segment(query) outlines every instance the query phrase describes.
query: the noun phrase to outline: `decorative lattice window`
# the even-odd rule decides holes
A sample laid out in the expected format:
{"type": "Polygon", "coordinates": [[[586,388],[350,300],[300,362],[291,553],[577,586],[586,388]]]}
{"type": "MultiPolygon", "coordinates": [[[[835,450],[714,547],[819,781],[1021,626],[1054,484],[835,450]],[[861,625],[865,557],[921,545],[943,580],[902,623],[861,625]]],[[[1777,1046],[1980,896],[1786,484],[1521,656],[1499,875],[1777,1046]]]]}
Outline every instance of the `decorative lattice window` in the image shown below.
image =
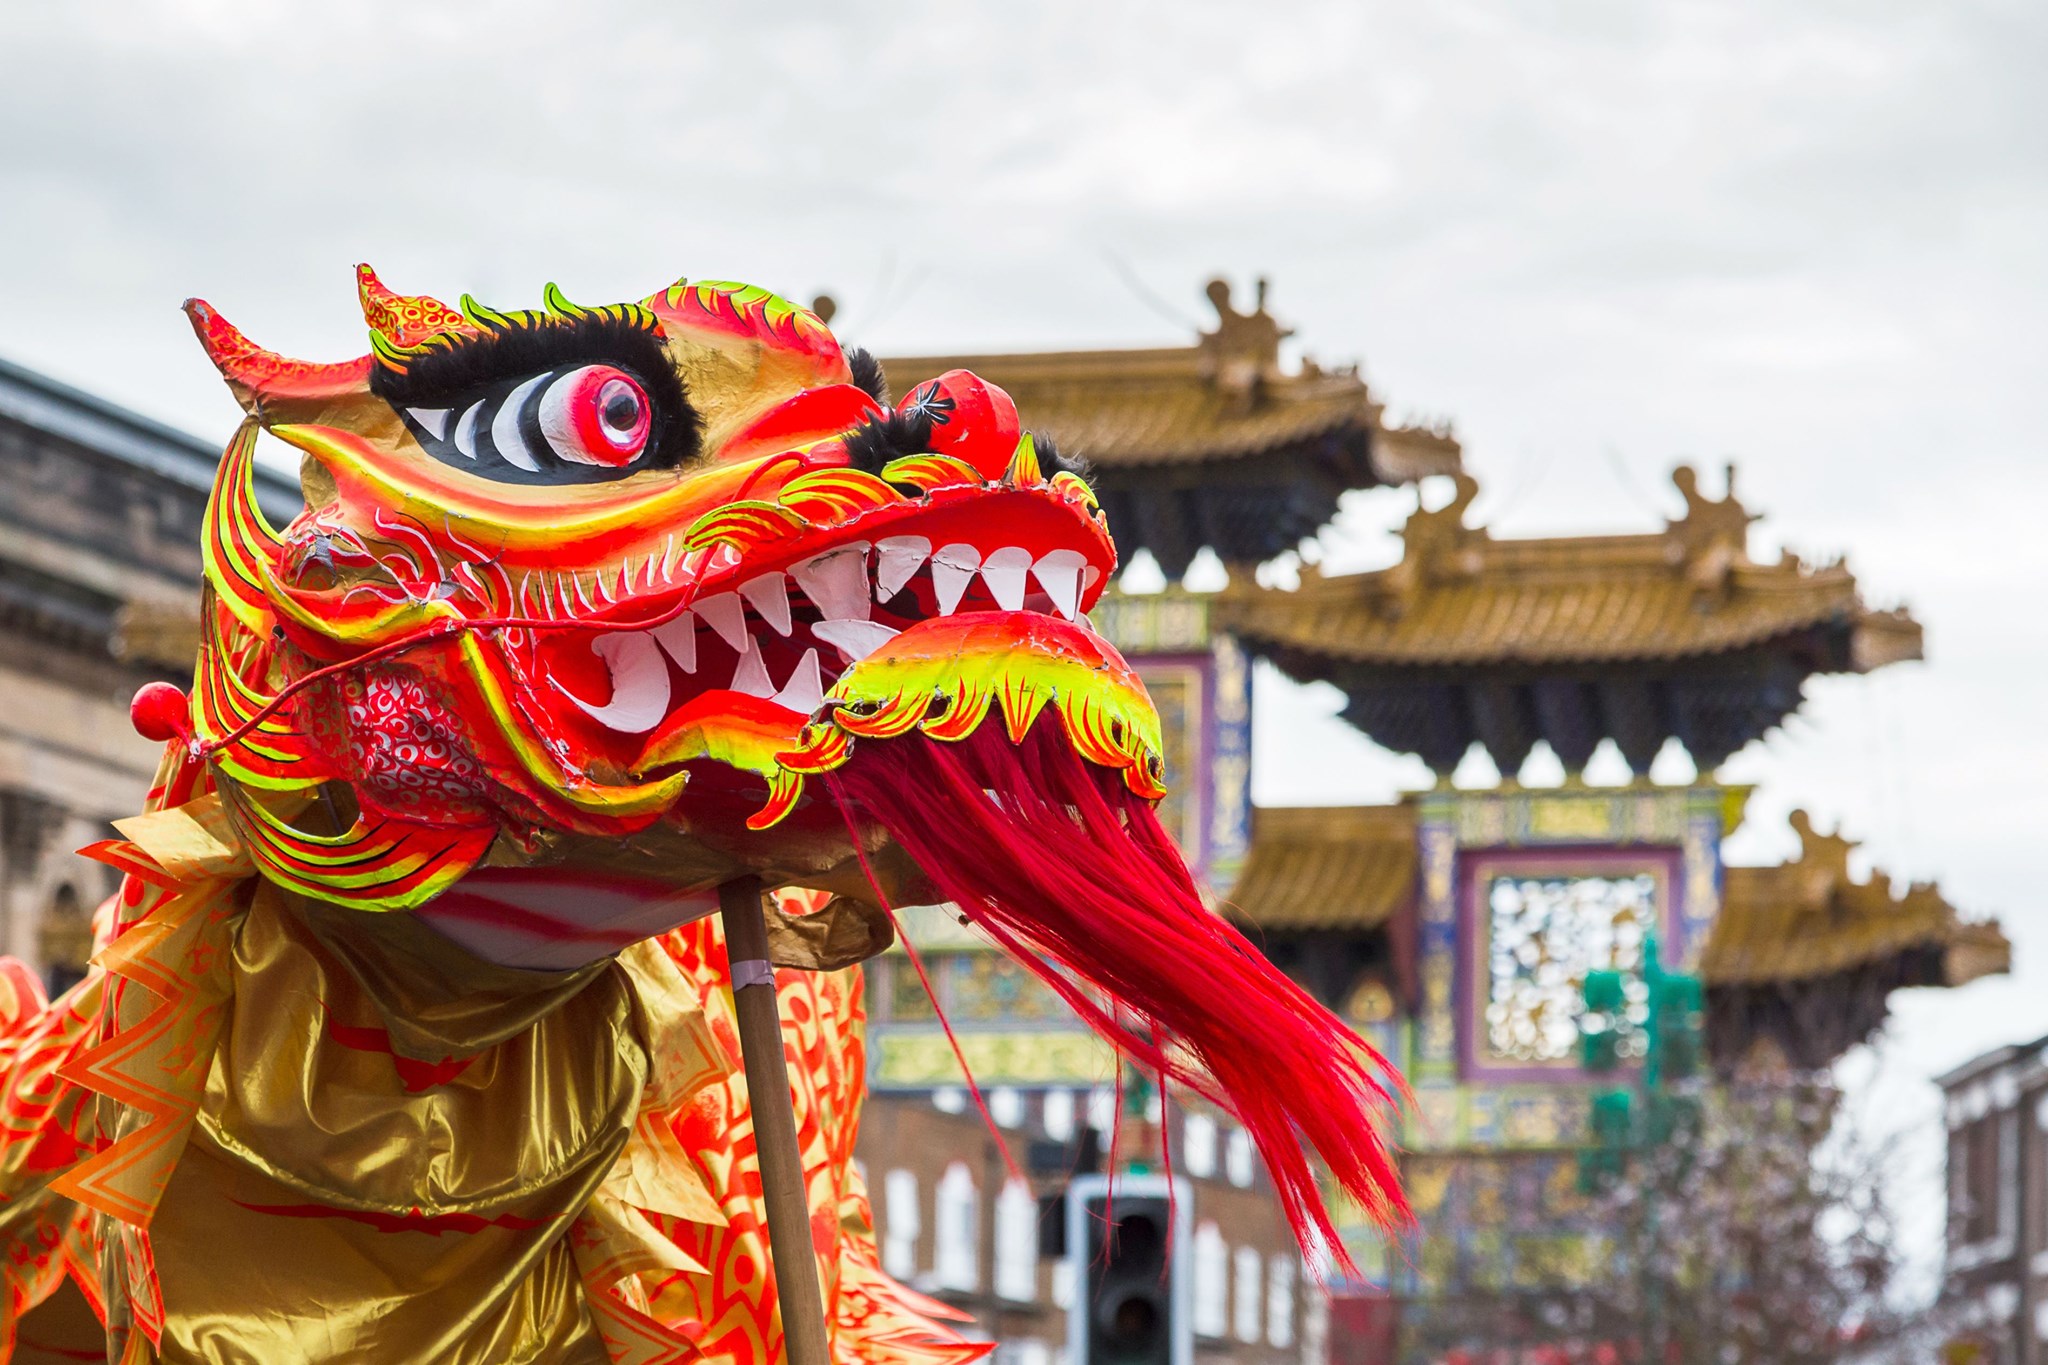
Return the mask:
{"type": "Polygon", "coordinates": [[[1546,1065],[1575,1060],[1583,1011],[1582,986],[1588,970],[1611,969],[1623,974],[1625,1006],[1616,1026],[1623,1058],[1641,1057],[1646,1047],[1647,987],[1643,974],[1645,946],[1657,923],[1659,878],[1646,872],[1614,875],[1555,875],[1495,874],[1484,882],[1480,908],[1484,923],[1483,1008],[1479,1031],[1480,1053],[1486,1061],[1546,1065]]]}
{"type": "Polygon", "coordinates": [[[1062,1019],[1069,1013],[1063,1001],[1029,970],[1001,953],[991,951],[957,954],[949,964],[950,1011],[958,1018],[979,1022],[1011,1020],[1040,1021],[1062,1019]]]}

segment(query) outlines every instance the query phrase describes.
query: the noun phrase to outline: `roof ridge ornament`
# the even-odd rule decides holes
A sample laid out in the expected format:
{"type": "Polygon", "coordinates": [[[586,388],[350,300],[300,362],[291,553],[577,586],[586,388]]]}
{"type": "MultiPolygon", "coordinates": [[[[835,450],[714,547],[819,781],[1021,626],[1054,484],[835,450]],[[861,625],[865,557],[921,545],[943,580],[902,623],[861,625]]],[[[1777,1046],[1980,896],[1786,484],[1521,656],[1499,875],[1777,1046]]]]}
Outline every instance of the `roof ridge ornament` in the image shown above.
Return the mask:
{"type": "Polygon", "coordinates": [[[1839,884],[1856,884],[1849,868],[1850,855],[1859,845],[1859,841],[1849,839],[1840,833],[1839,827],[1832,833],[1823,833],[1818,830],[1808,812],[1802,808],[1796,808],[1788,814],[1787,821],[1800,841],[1801,855],[1789,865],[1798,867],[1810,875],[1825,880],[1830,888],[1839,884]]]}
{"type": "Polygon", "coordinates": [[[1283,377],[1279,362],[1280,341],[1295,334],[1293,328],[1281,326],[1266,308],[1269,280],[1262,275],[1256,281],[1254,310],[1242,314],[1235,309],[1229,280],[1219,277],[1211,280],[1204,290],[1219,318],[1215,330],[1201,333],[1198,343],[1205,377],[1232,402],[1233,407],[1242,413],[1258,406],[1266,385],[1283,377]]]}
{"type": "Polygon", "coordinates": [[[1708,497],[1701,491],[1698,472],[1688,464],[1677,465],[1670,477],[1687,505],[1683,517],[1667,523],[1667,536],[1673,541],[1674,558],[1684,565],[1686,577],[1707,604],[1717,605],[1728,597],[1734,569],[1752,564],[1747,548],[1749,524],[1762,518],[1749,512],[1735,496],[1736,465],[1731,461],[1725,465],[1725,496],[1719,500],[1708,497]]]}
{"type": "Polygon", "coordinates": [[[1466,515],[1481,489],[1476,477],[1461,469],[1448,476],[1456,487],[1451,500],[1433,511],[1422,505],[1418,489],[1418,505],[1405,521],[1401,534],[1405,546],[1401,561],[1387,572],[1386,582],[1390,591],[1382,600],[1382,611],[1397,618],[1418,591],[1436,581],[1475,577],[1484,569],[1485,549],[1492,539],[1486,527],[1466,525],[1466,515]]]}

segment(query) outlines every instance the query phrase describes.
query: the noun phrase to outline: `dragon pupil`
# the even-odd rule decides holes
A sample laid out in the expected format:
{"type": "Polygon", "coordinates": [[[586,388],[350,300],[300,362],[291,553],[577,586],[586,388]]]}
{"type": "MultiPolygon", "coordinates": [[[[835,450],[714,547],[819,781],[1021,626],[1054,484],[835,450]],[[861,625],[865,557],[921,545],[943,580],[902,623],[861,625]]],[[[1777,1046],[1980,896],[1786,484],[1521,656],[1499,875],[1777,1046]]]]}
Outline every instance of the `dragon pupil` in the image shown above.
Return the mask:
{"type": "Polygon", "coordinates": [[[639,417],[640,405],[637,397],[622,385],[608,386],[611,391],[601,395],[601,416],[605,425],[615,430],[623,432],[631,429],[639,417]]]}

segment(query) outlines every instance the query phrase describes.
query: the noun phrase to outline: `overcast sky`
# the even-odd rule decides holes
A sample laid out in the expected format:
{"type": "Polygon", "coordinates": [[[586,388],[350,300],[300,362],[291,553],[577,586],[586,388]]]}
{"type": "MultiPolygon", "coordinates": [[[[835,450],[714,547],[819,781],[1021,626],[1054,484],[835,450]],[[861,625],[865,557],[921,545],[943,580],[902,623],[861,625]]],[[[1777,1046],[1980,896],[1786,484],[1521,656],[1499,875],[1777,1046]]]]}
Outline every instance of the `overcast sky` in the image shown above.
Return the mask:
{"type": "MultiPolygon", "coordinates": [[[[1890,1041],[1857,1082],[1891,1116],[1934,1122],[1928,1076],[1993,1044],[2048,1033],[2048,931],[2038,892],[2048,835],[2043,427],[2048,425],[2048,9],[2026,0],[1821,0],[1796,6],[1626,0],[1160,4],[1046,0],[1030,5],[752,6],[737,20],[670,3],[278,5],[98,2],[0,5],[0,353],[208,437],[225,437],[236,414],[176,311],[185,295],[204,295],[263,344],[319,360],[363,351],[349,266],[368,259],[394,288],[528,307],[549,279],[591,303],[643,296],[676,276],[746,278],[798,298],[837,294],[841,335],[881,352],[1181,343],[1206,316],[1204,279],[1271,274],[1274,308],[1322,362],[1357,361],[1393,411],[1453,418],[1484,491],[1474,516],[1512,534],[1651,529],[1679,509],[1667,475],[1675,461],[1736,462],[1764,553],[1845,554],[1875,603],[1907,602],[1927,627],[1929,663],[1812,684],[1803,714],[1723,770],[1760,788],[1732,857],[1768,862],[1794,849],[1784,812],[1803,804],[1899,876],[1935,877],[1959,906],[2002,918],[2017,947],[2012,979],[1896,998],[1890,1041]]],[[[1415,774],[1330,719],[1336,696],[1265,678],[1260,689],[1258,798],[1267,803],[1382,800],[1415,774]]],[[[1384,562],[1413,493],[1356,496],[1329,548],[1344,566],[1384,562]]]]}

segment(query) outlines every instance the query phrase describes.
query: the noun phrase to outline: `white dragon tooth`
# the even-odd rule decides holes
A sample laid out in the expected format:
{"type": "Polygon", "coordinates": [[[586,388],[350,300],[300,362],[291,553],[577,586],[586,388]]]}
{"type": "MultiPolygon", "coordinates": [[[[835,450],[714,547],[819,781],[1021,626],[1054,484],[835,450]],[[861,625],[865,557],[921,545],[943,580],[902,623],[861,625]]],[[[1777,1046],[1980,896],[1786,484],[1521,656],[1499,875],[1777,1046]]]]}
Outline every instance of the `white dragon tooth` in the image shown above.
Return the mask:
{"type": "Polygon", "coordinates": [[[775,694],[775,689],[758,646],[749,638],[745,649],[740,655],[731,686],[732,690],[767,699],[775,694]]]}
{"type": "Polygon", "coordinates": [[[526,381],[512,391],[502,403],[491,424],[490,432],[493,445],[501,456],[509,463],[528,472],[539,472],[540,467],[520,430],[520,422],[528,396],[550,376],[543,373],[526,381]]]}
{"type": "Polygon", "coordinates": [[[1014,611],[1022,609],[1026,586],[1026,578],[1032,563],[1032,556],[1028,550],[1012,546],[1000,548],[990,553],[982,565],[981,574],[998,606],[1004,610],[1014,611]]]}
{"type": "Polygon", "coordinates": [[[701,619],[707,624],[732,648],[743,653],[751,647],[745,627],[743,603],[735,593],[725,592],[694,602],[694,608],[701,619]]]}
{"type": "Polygon", "coordinates": [[[939,616],[952,615],[981,564],[980,552],[973,546],[963,543],[953,543],[935,552],[931,559],[931,572],[939,616]]]}
{"type": "Polygon", "coordinates": [[[739,586],[739,593],[778,634],[788,637],[792,628],[792,619],[785,578],[781,572],[772,572],[752,578],[739,586]]]}
{"type": "Polygon", "coordinates": [[[664,583],[671,581],[671,571],[676,549],[675,533],[671,532],[667,536],[665,549],[661,557],[660,568],[660,573],[664,583]]]}
{"type": "Polygon", "coordinates": [[[1069,621],[1077,619],[1082,570],[1087,567],[1085,554],[1071,549],[1056,549],[1040,557],[1032,567],[1033,574],[1052,600],[1059,614],[1069,621]]]}
{"type": "Polygon", "coordinates": [[[445,440],[452,409],[444,408],[408,408],[407,412],[418,424],[432,434],[436,440],[445,440]]]}
{"type": "Polygon", "coordinates": [[[465,411],[456,426],[453,442],[458,452],[466,458],[473,461],[477,459],[477,430],[484,401],[480,399],[465,411]]]}
{"type": "Polygon", "coordinates": [[[867,619],[871,610],[865,561],[869,543],[862,541],[848,543],[791,566],[789,571],[826,620],[867,619]]]}
{"type": "Polygon", "coordinates": [[[877,600],[886,601],[897,595],[916,571],[929,558],[932,548],[930,540],[921,536],[896,536],[882,539],[875,544],[876,556],[875,576],[877,600]]]}
{"type": "MultiPolygon", "coordinates": [[[[586,594],[579,574],[572,572],[567,575],[570,589],[573,589],[575,601],[582,607],[584,615],[595,615],[596,606],[586,594]]],[[[573,614],[566,610],[569,599],[567,590],[564,594],[565,617],[573,614]]]]}
{"type": "Polygon", "coordinates": [[[556,688],[600,724],[625,734],[640,734],[652,729],[666,716],[670,697],[669,674],[656,641],[646,632],[626,632],[603,635],[593,642],[592,649],[604,662],[612,682],[612,698],[602,707],[586,701],[555,682],[556,688]]]}
{"type": "Polygon", "coordinates": [[[607,580],[605,567],[601,566],[593,572],[593,590],[595,595],[607,604],[616,604],[618,598],[613,592],[607,580]]]}
{"type": "Polygon", "coordinates": [[[648,590],[652,590],[655,586],[656,572],[656,556],[650,552],[644,559],[643,587],[648,590]]]}
{"type": "Polygon", "coordinates": [[[783,689],[772,698],[773,703],[807,716],[819,706],[823,699],[823,684],[817,649],[807,649],[783,689]]]}
{"type": "Polygon", "coordinates": [[[668,655],[686,673],[694,674],[697,667],[696,644],[696,619],[693,613],[687,611],[649,632],[668,655]]]}
{"type": "Polygon", "coordinates": [[[849,664],[859,662],[898,634],[898,630],[874,621],[835,621],[820,623],[812,627],[813,635],[831,645],[841,653],[849,664]]]}

